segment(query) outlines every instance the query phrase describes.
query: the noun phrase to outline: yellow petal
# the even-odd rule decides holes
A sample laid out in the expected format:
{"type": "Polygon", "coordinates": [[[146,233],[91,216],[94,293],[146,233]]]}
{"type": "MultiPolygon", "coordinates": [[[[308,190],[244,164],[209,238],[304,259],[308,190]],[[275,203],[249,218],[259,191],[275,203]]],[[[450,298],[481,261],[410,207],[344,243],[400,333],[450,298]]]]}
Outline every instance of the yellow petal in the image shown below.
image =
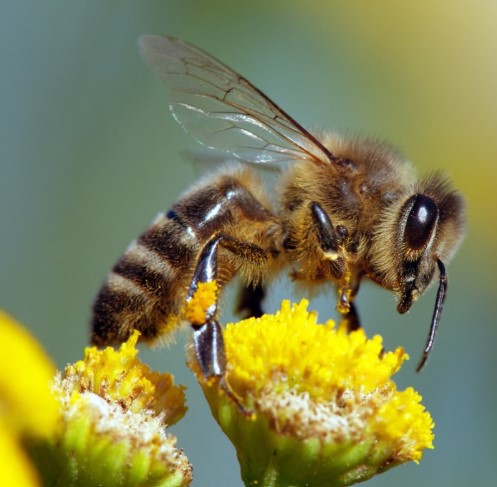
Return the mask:
{"type": "Polygon", "coordinates": [[[0,485],[4,486],[27,487],[37,487],[40,485],[38,477],[33,467],[28,460],[24,451],[9,430],[2,421],[0,425],[0,485]]]}
{"type": "Polygon", "coordinates": [[[18,323],[0,309],[0,338],[2,345],[2,353],[0,353],[0,397],[1,413],[4,419],[4,424],[23,434],[36,435],[48,435],[55,429],[59,416],[59,407],[57,402],[50,391],[50,384],[55,372],[54,366],[41,347],[31,335],[18,323]]]}

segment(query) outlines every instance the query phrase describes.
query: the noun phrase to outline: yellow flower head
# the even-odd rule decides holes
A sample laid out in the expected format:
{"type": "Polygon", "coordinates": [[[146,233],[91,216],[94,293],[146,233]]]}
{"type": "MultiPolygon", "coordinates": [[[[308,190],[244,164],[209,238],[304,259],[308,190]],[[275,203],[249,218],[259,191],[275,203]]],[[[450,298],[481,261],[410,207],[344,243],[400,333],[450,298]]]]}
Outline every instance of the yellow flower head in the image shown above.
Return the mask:
{"type": "Polygon", "coordinates": [[[54,392],[59,399],[64,413],[64,431],[59,442],[62,446],[58,456],[64,459],[54,472],[48,472],[45,476],[49,481],[65,479],[69,485],[110,485],[185,486],[191,483],[191,467],[183,453],[177,449],[175,437],[166,433],[165,428],[179,420],[185,412],[183,387],[174,386],[172,375],[155,373],[138,360],[136,345],[139,333],[135,332],[117,351],[110,347],[100,351],[96,347],[86,348],[84,359],[66,367],[64,374],[58,374],[54,383],[54,392]]]}
{"type": "Polygon", "coordinates": [[[202,379],[191,355],[190,362],[196,372],[216,418],[225,432],[235,444],[242,467],[242,474],[247,485],[257,484],[269,474],[288,479],[280,485],[350,485],[400,463],[420,460],[424,448],[432,448],[433,421],[420,402],[420,396],[410,388],[402,392],[397,390],[391,377],[408,357],[400,347],[394,352],[383,352],[381,336],[368,340],[362,329],[349,333],[344,329],[335,327],[332,321],[319,325],[316,314],[307,311],[308,302],[304,299],[299,305],[283,301],[280,312],[227,325],[224,335],[227,367],[225,381],[233,394],[253,416],[247,416],[216,384],[202,379]]]}

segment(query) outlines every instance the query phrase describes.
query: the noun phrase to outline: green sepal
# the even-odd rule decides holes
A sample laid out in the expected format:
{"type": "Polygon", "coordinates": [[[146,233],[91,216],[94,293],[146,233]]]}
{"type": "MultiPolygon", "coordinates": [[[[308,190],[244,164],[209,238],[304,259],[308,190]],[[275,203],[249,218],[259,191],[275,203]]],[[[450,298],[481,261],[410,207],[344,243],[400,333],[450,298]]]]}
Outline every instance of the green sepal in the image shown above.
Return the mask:
{"type": "Polygon", "coordinates": [[[243,413],[231,399],[214,387],[204,384],[204,393],[210,405],[212,413],[224,432],[235,446],[241,469],[241,476],[246,486],[269,487],[342,487],[366,480],[391,466],[376,442],[372,440],[352,440],[332,441],[314,437],[299,439],[281,432],[275,431],[265,416],[261,414],[248,415],[243,413]]]}

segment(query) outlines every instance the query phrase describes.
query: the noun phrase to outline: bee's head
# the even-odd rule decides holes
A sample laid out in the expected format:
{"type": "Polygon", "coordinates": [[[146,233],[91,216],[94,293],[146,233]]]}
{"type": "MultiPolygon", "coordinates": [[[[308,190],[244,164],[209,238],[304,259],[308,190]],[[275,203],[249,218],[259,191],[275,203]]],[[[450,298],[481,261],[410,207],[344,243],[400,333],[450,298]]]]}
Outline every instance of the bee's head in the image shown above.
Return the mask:
{"type": "Polygon", "coordinates": [[[407,312],[420,295],[424,292],[433,280],[437,269],[439,273],[439,283],[435,307],[428,338],[418,370],[424,366],[433,345],[447,289],[447,278],[444,264],[452,257],[464,235],[464,203],[460,194],[453,190],[446,179],[438,174],[434,174],[417,183],[411,190],[410,194],[398,198],[390,205],[386,207],[373,237],[369,256],[370,276],[382,285],[393,290],[397,298],[397,310],[401,313],[407,312]]]}
{"type": "Polygon", "coordinates": [[[408,311],[412,304],[424,290],[431,281],[435,270],[435,259],[432,250],[439,220],[439,207],[432,197],[422,194],[415,194],[406,201],[401,209],[398,232],[401,261],[398,270],[398,278],[399,300],[397,308],[400,313],[408,311]]]}
{"type": "Polygon", "coordinates": [[[404,313],[409,310],[412,304],[425,290],[432,281],[439,261],[443,264],[448,261],[455,251],[464,234],[463,200],[459,194],[450,188],[446,180],[439,175],[434,175],[421,182],[415,194],[407,198],[401,206],[397,216],[394,244],[394,251],[397,255],[396,282],[396,289],[398,300],[397,308],[400,313],[404,313]]]}

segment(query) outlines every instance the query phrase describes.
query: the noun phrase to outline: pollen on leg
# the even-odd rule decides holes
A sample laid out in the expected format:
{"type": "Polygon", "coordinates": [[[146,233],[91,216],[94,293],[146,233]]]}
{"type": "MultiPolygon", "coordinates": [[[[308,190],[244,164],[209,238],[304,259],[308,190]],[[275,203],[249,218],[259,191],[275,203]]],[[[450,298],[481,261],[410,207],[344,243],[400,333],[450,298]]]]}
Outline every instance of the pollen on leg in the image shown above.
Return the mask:
{"type": "Polygon", "coordinates": [[[186,302],[182,313],[184,318],[193,324],[201,324],[205,323],[209,312],[209,308],[216,304],[218,293],[218,286],[216,281],[211,281],[209,282],[200,282],[192,297],[186,302]]]}

